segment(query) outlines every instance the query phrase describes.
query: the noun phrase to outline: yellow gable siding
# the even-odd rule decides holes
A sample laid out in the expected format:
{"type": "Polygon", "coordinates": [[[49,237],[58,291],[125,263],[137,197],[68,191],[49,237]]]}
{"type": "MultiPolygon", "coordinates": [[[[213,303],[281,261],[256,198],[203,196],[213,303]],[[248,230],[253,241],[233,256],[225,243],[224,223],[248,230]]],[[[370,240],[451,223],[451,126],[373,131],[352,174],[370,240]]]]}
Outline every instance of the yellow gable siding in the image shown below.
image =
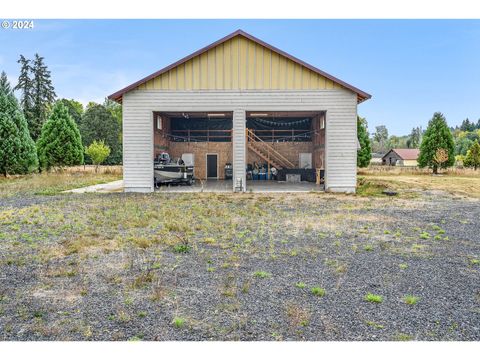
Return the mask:
{"type": "Polygon", "coordinates": [[[265,47],[242,36],[237,36],[229,40],[148,81],[136,88],[140,90],[213,90],[224,89],[228,90],[251,89],[305,90],[328,89],[335,89],[342,88],[342,86],[265,47]]]}

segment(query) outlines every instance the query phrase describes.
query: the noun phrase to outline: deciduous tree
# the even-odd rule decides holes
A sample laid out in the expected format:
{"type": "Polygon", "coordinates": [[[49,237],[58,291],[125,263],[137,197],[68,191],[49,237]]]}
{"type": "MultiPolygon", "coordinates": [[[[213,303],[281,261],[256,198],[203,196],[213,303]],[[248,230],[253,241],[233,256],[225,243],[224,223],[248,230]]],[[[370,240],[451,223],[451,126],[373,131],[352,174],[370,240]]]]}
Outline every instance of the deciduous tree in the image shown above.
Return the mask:
{"type": "Polygon", "coordinates": [[[480,166],[480,145],[478,141],[475,141],[471,146],[466,155],[464,159],[463,164],[465,167],[473,167],[476,171],[480,166]]]}
{"type": "Polygon", "coordinates": [[[69,113],[77,125],[79,128],[81,124],[81,119],[84,111],[83,106],[81,103],[73,99],[67,99],[63,98],[58,101],[61,101],[65,107],[67,107],[69,113]]]}
{"type": "Polygon", "coordinates": [[[89,104],[82,118],[81,127],[80,129],[82,136],[84,146],[89,146],[92,142],[96,140],[98,141],[103,140],[106,145],[111,149],[111,153],[104,163],[109,164],[120,164],[122,160],[122,148],[119,137],[120,137],[120,125],[114,117],[103,105],[95,104],[89,104]]]}
{"type": "Polygon", "coordinates": [[[99,141],[93,141],[89,146],[85,148],[85,154],[87,154],[90,158],[95,166],[95,172],[97,172],[98,168],[99,165],[103,163],[110,153],[110,148],[106,145],[105,145],[103,140],[99,141]]]}

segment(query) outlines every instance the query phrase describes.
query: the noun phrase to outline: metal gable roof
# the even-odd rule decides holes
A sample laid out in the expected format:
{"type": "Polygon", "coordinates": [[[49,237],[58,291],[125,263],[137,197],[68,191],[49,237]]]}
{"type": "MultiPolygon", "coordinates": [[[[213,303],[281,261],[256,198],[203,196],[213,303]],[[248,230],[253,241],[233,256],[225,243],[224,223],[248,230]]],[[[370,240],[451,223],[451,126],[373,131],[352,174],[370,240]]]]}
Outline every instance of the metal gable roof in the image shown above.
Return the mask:
{"type": "Polygon", "coordinates": [[[383,157],[383,158],[387,156],[390,152],[395,152],[401,159],[406,160],[417,160],[417,159],[419,155],[419,149],[392,149],[386,153],[383,157]]]}

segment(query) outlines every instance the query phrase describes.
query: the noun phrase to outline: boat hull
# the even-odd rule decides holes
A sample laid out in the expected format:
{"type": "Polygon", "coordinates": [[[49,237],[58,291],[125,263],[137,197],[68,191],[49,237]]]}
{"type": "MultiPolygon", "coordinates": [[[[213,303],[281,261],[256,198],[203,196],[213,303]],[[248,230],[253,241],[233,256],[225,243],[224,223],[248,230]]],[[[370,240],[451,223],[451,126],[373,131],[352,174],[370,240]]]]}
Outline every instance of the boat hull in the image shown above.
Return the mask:
{"type": "Polygon", "coordinates": [[[193,166],[175,165],[165,165],[161,164],[154,166],[154,177],[156,184],[177,182],[178,183],[185,183],[189,184],[193,183],[193,166]]]}

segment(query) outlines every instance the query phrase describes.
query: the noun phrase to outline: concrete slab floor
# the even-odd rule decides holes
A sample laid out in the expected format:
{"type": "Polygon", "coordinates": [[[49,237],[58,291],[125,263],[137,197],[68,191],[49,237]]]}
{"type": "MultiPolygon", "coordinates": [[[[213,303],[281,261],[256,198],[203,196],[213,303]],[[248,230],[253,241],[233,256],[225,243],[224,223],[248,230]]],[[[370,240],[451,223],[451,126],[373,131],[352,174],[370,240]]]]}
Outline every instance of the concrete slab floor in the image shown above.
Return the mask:
{"type": "MultiPolygon", "coordinates": [[[[276,181],[259,181],[249,180],[247,183],[247,192],[265,193],[278,192],[299,192],[324,191],[324,186],[309,182],[291,183],[276,181]]],[[[195,184],[190,186],[186,185],[163,185],[155,189],[156,191],[163,192],[180,192],[184,193],[195,192],[232,192],[233,186],[232,180],[196,180],[195,184]]]]}

